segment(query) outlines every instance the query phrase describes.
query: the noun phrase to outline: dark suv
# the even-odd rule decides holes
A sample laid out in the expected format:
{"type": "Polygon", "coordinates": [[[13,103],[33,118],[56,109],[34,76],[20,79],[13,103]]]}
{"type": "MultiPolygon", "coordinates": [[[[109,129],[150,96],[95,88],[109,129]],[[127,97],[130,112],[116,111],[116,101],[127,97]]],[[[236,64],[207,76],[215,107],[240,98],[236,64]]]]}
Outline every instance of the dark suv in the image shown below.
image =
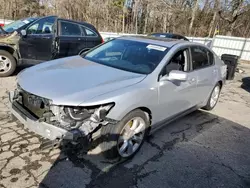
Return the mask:
{"type": "Polygon", "coordinates": [[[53,59],[75,55],[80,54],[104,42],[101,36],[94,26],[88,23],[84,22],[80,22],[69,20],[59,18],[55,16],[49,16],[47,17],[43,17],[37,20],[28,26],[25,30],[17,31],[8,36],[0,37],[0,77],[8,76],[12,74],[15,70],[16,66],[24,63],[33,64],[39,63],[53,59]]]}

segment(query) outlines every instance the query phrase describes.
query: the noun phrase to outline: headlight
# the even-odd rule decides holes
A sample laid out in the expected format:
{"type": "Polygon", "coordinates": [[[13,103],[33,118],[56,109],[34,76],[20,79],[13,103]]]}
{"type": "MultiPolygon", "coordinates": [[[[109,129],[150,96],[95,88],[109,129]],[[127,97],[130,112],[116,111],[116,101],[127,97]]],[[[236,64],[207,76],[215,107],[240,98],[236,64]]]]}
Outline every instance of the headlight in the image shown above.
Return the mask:
{"type": "Polygon", "coordinates": [[[93,115],[91,116],[90,120],[95,122],[99,122],[105,118],[108,113],[112,108],[114,105],[114,103],[110,103],[110,104],[103,105],[96,109],[93,115]]]}
{"type": "Polygon", "coordinates": [[[67,116],[76,121],[80,121],[84,120],[88,118],[90,118],[91,121],[95,122],[99,122],[105,118],[105,117],[114,105],[114,103],[108,103],[110,104],[105,104],[96,106],[82,107],[64,107],[64,111],[67,116]]]}

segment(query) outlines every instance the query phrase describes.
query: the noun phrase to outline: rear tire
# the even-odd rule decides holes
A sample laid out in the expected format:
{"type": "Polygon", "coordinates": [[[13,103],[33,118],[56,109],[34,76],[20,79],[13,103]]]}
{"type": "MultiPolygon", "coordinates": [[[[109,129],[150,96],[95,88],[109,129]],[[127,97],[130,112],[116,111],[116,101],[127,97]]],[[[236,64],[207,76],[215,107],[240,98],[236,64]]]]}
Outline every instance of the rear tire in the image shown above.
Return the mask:
{"type": "MultiPolygon", "coordinates": [[[[137,109],[137,110],[132,111],[128,114],[117,124],[116,125],[110,124],[107,125],[102,128],[102,141],[101,146],[103,156],[108,159],[113,159],[119,157],[127,159],[127,158],[131,158],[138,152],[142,145],[148,133],[148,129],[150,125],[150,123],[146,113],[141,110],[137,109]],[[145,123],[144,132],[139,134],[144,134],[142,135],[136,134],[132,136],[131,135],[131,140],[127,139],[130,141],[125,141],[126,140],[123,133],[127,128],[128,124],[131,127],[128,129],[132,129],[134,121],[137,121],[137,119],[141,120],[137,122],[143,122],[145,123]],[[123,154],[121,156],[121,146],[122,148],[125,142],[134,144],[132,148],[133,148],[133,152],[129,154],[123,154]],[[137,139],[140,140],[140,143],[136,141],[137,139]],[[122,143],[121,140],[124,140],[122,143]],[[131,124],[129,123],[132,122],[131,124]]],[[[140,127],[141,123],[135,123],[140,125],[136,127],[140,127]]],[[[127,145],[127,149],[123,149],[125,150],[130,150],[129,149],[127,145]]],[[[129,153],[128,151],[126,152],[129,153]]]]}
{"type": "Polygon", "coordinates": [[[212,93],[211,93],[208,101],[207,102],[206,106],[203,107],[204,110],[211,111],[216,105],[219,99],[221,89],[221,85],[218,83],[217,83],[212,91],[212,93]]]}
{"type": "Polygon", "coordinates": [[[6,77],[12,75],[13,73],[16,69],[16,61],[14,57],[8,52],[4,50],[0,50],[0,77],[6,77]]]}

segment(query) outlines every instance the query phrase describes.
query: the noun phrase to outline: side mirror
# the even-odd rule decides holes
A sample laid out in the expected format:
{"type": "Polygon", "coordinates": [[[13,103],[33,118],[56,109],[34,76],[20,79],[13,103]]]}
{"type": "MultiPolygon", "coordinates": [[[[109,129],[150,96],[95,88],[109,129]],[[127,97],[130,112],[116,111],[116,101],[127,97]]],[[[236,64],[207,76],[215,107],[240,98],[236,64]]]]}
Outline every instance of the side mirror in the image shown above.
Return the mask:
{"type": "Polygon", "coordinates": [[[26,36],[27,35],[26,30],[21,30],[21,34],[22,36],[26,36]]]}
{"type": "Polygon", "coordinates": [[[187,81],[187,73],[182,71],[174,70],[170,72],[168,76],[165,76],[161,78],[161,81],[168,81],[166,80],[171,81],[187,81]]]}
{"type": "Polygon", "coordinates": [[[187,74],[188,73],[181,71],[174,70],[170,72],[168,78],[168,80],[173,80],[182,81],[186,81],[187,79],[187,74]]]}

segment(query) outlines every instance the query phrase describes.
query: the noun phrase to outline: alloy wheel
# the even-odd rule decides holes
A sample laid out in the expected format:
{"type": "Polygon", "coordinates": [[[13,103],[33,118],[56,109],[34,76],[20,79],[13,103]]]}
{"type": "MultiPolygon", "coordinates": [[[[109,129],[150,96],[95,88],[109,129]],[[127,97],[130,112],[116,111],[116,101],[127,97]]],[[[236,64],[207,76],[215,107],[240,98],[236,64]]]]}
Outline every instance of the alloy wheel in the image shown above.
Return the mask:
{"type": "Polygon", "coordinates": [[[215,106],[219,98],[220,90],[220,86],[217,85],[214,89],[210,99],[210,106],[213,107],[215,106]]]}
{"type": "Polygon", "coordinates": [[[11,68],[11,63],[10,59],[5,56],[1,55],[0,56],[0,72],[3,73],[8,72],[11,68]]]}
{"type": "Polygon", "coordinates": [[[126,123],[126,124],[122,130],[118,139],[117,150],[118,148],[118,153],[123,157],[128,157],[133,155],[139,148],[143,141],[145,133],[146,125],[145,121],[141,118],[139,117],[135,117],[126,123]]]}

